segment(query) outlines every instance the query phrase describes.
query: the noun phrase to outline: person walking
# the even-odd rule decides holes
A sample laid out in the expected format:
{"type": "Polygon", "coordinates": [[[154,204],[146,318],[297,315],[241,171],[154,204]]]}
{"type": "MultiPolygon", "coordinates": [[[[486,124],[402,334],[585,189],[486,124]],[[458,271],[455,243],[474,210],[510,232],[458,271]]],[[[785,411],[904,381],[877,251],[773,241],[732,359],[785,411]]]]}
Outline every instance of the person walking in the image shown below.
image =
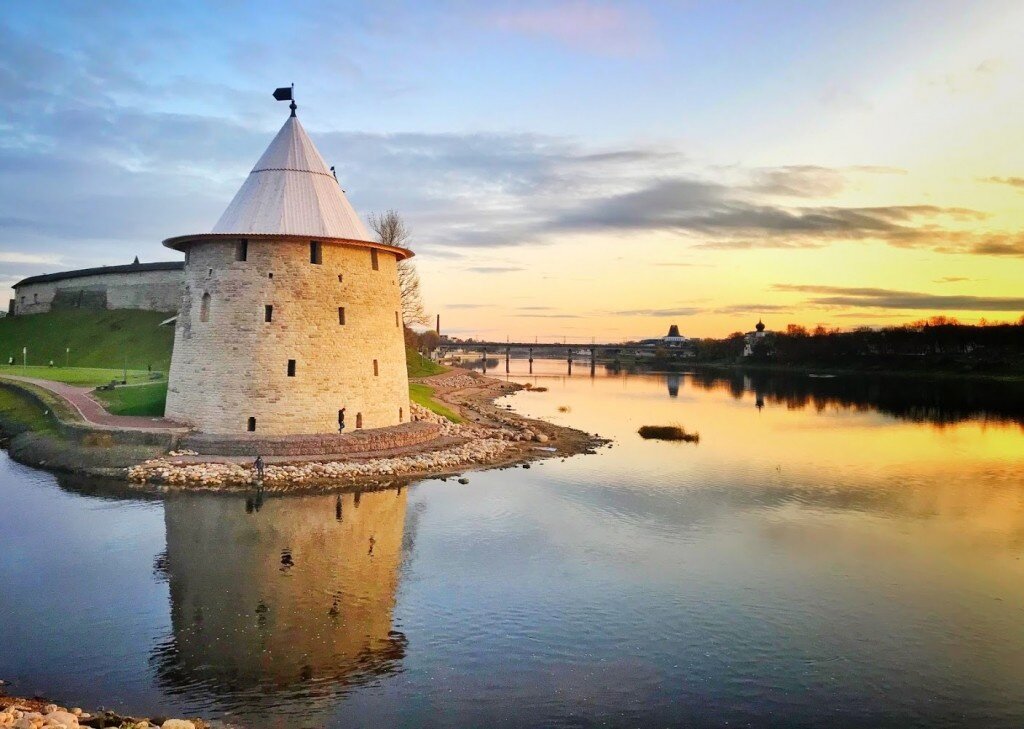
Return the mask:
{"type": "Polygon", "coordinates": [[[338,417],[339,433],[344,431],[345,427],[345,414],[346,408],[341,408],[338,413],[338,417]]]}
{"type": "Polygon", "coordinates": [[[262,481],[264,477],[265,468],[265,464],[263,459],[261,455],[258,455],[252,467],[256,470],[258,480],[262,481]]]}

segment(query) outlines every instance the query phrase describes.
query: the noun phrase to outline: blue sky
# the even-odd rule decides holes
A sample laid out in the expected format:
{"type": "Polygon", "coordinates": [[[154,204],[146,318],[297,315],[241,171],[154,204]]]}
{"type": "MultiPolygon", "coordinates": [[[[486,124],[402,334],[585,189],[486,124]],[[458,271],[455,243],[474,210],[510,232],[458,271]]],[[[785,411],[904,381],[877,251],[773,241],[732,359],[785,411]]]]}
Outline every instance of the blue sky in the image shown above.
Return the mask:
{"type": "Polygon", "coordinates": [[[159,242],[168,236],[209,230],[288,112],[269,96],[274,87],[295,82],[300,117],[362,214],[395,207],[410,221],[431,311],[442,311],[461,333],[546,332],[537,320],[554,318],[565,336],[647,335],[675,320],[689,333],[728,333],[732,318],[775,312],[796,322],[844,325],[920,316],[919,308],[816,304],[799,285],[863,290],[944,296],[938,281],[966,271],[957,293],[986,299],[958,305],[951,313],[1017,316],[1013,278],[1023,273],[1018,188],[997,182],[1024,175],[1019,143],[1021,59],[1013,31],[1024,19],[1020,2],[716,2],[618,3],[577,0],[539,3],[190,3],[6,3],[0,9],[0,277],[4,284],[47,270],[173,257],[159,242]],[[595,284],[603,290],[601,306],[587,299],[595,284]],[[556,291],[528,286],[541,279],[556,291]]]}

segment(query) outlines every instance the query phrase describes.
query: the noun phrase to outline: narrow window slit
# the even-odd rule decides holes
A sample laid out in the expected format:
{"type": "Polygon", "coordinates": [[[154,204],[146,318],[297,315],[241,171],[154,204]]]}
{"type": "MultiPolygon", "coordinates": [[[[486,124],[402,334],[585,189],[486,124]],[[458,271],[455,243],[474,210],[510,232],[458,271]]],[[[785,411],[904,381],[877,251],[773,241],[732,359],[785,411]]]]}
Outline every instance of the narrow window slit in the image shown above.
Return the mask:
{"type": "Polygon", "coordinates": [[[256,432],[256,417],[248,417],[247,428],[248,432],[256,432]]]}
{"type": "Polygon", "coordinates": [[[273,305],[265,305],[265,322],[270,323],[273,319],[273,309],[274,309],[273,305]]]}
{"type": "Polygon", "coordinates": [[[296,359],[289,359],[287,365],[287,376],[291,377],[295,377],[296,373],[296,359]]]}
{"type": "Polygon", "coordinates": [[[345,307],[338,307],[338,319],[339,325],[345,325],[346,321],[345,312],[345,307]]]}

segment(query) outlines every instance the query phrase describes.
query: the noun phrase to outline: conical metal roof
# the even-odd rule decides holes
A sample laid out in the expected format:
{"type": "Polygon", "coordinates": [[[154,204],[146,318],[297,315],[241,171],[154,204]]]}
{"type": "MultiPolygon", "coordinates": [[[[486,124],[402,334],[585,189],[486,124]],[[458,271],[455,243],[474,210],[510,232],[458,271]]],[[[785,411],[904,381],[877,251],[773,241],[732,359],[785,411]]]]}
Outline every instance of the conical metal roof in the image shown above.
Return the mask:
{"type": "Polygon", "coordinates": [[[291,235],[373,242],[359,217],[345,196],[338,183],[297,118],[293,116],[288,119],[259,160],[213,229],[213,234],[291,235]]]}

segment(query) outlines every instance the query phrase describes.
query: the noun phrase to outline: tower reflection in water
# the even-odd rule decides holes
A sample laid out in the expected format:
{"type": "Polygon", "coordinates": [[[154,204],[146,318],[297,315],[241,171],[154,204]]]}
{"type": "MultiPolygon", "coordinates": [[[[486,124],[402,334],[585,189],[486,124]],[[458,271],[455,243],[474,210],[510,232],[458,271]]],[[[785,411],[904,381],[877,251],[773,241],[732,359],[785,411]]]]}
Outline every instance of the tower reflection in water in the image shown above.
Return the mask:
{"type": "Polygon", "coordinates": [[[156,650],[154,660],[164,688],[202,705],[268,710],[278,698],[302,696],[328,698],[344,688],[396,670],[405,653],[405,637],[391,628],[399,577],[407,493],[401,489],[343,495],[263,498],[187,493],[169,495],[165,503],[167,550],[164,569],[170,586],[172,636],[156,650]]]}

